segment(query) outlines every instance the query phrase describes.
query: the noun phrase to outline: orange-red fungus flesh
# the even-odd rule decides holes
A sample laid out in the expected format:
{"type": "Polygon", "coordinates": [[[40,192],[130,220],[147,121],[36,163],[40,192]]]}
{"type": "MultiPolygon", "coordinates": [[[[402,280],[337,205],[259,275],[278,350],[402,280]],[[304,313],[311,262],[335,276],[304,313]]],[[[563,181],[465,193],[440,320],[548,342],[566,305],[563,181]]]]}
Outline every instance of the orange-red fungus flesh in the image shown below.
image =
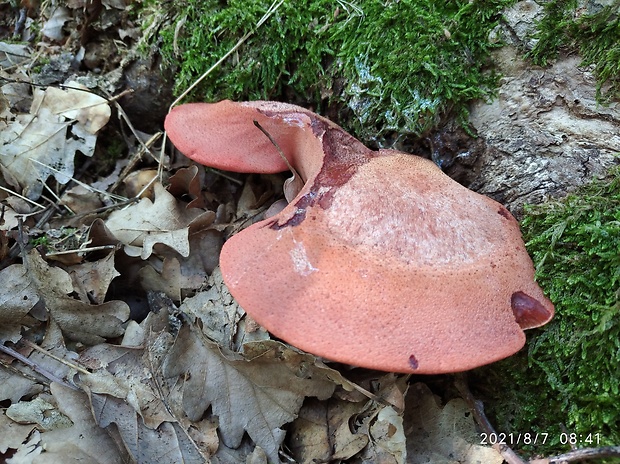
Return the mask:
{"type": "Polygon", "coordinates": [[[466,370],[507,357],[520,349],[525,341],[523,330],[543,325],[553,316],[554,307],[534,281],[534,268],[524,246],[517,221],[503,206],[456,183],[428,160],[393,150],[372,151],[330,121],[300,107],[280,102],[213,103],[177,106],[166,118],[167,133],[179,150],[200,163],[222,169],[243,172],[278,172],[288,169],[274,146],[254,124],[256,120],[273,138],[306,183],[296,197],[277,215],[251,226],[230,238],[221,252],[220,263],[225,282],[236,300],[254,319],[278,337],[299,348],[331,360],[374,369],[431,374],[466,370]]]}

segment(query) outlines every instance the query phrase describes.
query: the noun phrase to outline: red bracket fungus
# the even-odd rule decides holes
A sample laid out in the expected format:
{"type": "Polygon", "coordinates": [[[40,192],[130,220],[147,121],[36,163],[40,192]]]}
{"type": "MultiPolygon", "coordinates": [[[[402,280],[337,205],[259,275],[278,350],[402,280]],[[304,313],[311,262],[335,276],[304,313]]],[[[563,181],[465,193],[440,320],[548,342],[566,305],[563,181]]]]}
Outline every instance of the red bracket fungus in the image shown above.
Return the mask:
{"type": "Polygon", "coordinates": [[[517,221],[501,204],[459,185],[428,160],[393,150],[372,151],[331,121],[298,106],[265,101],[239,103],[224,101],[213,104],[187,104],[174,108],[164,122],[168,135],[179,150],[195,161],[216,168],[238,172],[273,173],[288,170],[275,145],[255,126],[255,121],[270,134],[304,182],[302,188],[281,212],[236,234],[225,243],[219,260],[225,282],[238,303],[257,321],[276,336],[304,350],[334,361],[380,370],[429,374],[463,371],[507,357],[519,350],[526,343],[523,330],[543,325],[553,317],[554,308],[534,280],[534,268],[524,246],[517,221]]]}

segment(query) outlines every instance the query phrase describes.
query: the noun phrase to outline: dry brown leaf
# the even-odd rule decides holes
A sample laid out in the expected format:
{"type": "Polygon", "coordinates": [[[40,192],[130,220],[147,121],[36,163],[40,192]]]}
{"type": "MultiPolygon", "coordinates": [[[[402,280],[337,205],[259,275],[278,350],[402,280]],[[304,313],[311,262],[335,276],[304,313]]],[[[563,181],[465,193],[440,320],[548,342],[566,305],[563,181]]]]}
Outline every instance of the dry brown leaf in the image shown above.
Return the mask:
{"type": "Polygon", "coordinates": [[[407,436],[407,446],[408,464],[501,464],[503,460],[502,456],[492,448],[479,445],[480,438],[476,430],[474,421],[469,408],[463,399],[454,399],[448,402],[444,407],[440,407],[436,398],[425,384],[419,383],[411,386],[407,396],[407,409],[405,419],[405,428],[407,436]]]}
{"type": "Polygon", "coordinates": [[[129,306],[123,301],[111,301],[98,305],[91,305],[67,296],[74,291],[71,278],[67,272],[59,268],[49,266],[41,257],[36,250],[31,250],[27,256],[26,266],[28,270],[28,275],[37,291],[38,295],[45,301],[45,306],[66,335],[71,339],[89,344],[101,343],[106,339],[120,336],[124,333],[123,323],[129,318],[129,306]]]}
{"type": "Polygon", "coordinates": [[[155,429],[147,427],[141,417],[127,402],[113,396],[91,393],[90,397],[93,410],[99,426],[105,428],[115,424],[124,444],[135,461],[139,463],[176,464],[178,463],[206,462],[208,455],[204,455],[180,425],[174,422],[163,422],[155,429]]]}
{"type": "Polygon", "coordinates": [[[7,417],[4,411],[0,411],[0,430],[3,430],[0,434],[0,454],[6,454],[8,449],[17,450],[22,444],[26,442],[28,437],[34,428],[34,425],[26,425],[18,424],[7,417]]]}
{"type": "MultiPolygon", "coordinates": [[[[279,462],[278,452],[285,434],[279,427],[295,418],[305,396],[316,396],[322,399],[329,398],[336,386],[326,379],[303,378],[303,372],[294,371],[301,368],[301,362],[291,366],[284,362],[286,356],[278,357],[279,353],[273,349],[250,362],[233,353],[227,353],[225,357],[216,344],[207,340],[194,328],[184,325],[163,365],[164,374],[168,377],[185,379],[183,387],[183,404],[185,412],[190,420],[199,420],[210,406],[214,414],[218,416],[220,433],[224,444],[230,448],[237,448],[241,443],[244,432],[248,433],[252,440],[265,451],[270,461],[279,462]]],[[[311,355],[299,354],[311,361],[311,355]]]]}
{"type": "Polygon", "coordinates": [[[311,464],[315,462],[328,462],[334,460],[346,460],[358,454],[369,442],[368,434],[361,430],[351,430],[351,424],[355,422],[355,418],[365,410],[365,401],[355,403],[332,398],[327,401],[320,401],[313,399],[307,400],[300,411],[299,416],[291,425],[288,445],[297,461],[301,464],[311,464]]]}
{"type": "Polygon", "coordinates": [[[59,411],[68,416],[73,424],[71,427],[49,431],[40,435],[40,446],[45,450],[33,460],[33,464],[88,462],[95,464],[121,464],[126,462],[126,453],[120,450],[104,429],[100,428],[94,420],[86,394],[52,383],[50,387],[53,397],[57,403],[59,411]]]}
{"type": "Polygon", "coordinates": [[[66,206],[76,215],[89,213],[103,206],[103,203],[98,193],[81,185],[77,185],[68,190],[62,195],[60,204],[66,206]]]}
{"type": "Polygon", "coordinates": [[[111,301],[98,305],[90,305],[68,297],[49,297],[45,299],[46,305],[54,319],[62,329],[66,336],[75,341],[79,341],[86,344],[91,345],[104,342],[108,338],[120,337],[124,332],[123,322],[128,319],[130,311],[129,306],[124,301],[111,301]]]}
{"type": "Polygon", "coordinates": [[[373,420],[370,429],[370,434],[372,445],[367,448],[364,458],[367,462],[390,464],[405,464],[407,455],[406,446],[406,440],[403,425],[403,418],[393,408],[388,406],[381,409],[373,420]]]}
{"type": "Polygon", "coordinates": [[[189,208],[206,208],[205,199],[201,192],[203,183],[204,173],[203,169],[199,170],[195,164],[185,168],[179,169],[169,180],[169,190],[172,195],[179,197],[186,195],[193,199],[187,206],[189,208]]]}
{"type": "Polygon", "coordinates": [[[204,282],[204,277],[200,275],[184,275],[178,259],[172,257],[164,259],[159,273],[153,266],[145,266],[140,269],[139,274],[142,288],[147,291],[163,292],[169,297],[175,301],[180,301],[182,298],[182,291],[188,289],[198,289],[204,282]]]}
{"type": "Polygon", "coordinates": [[[182,256],[187,257],[190,251],[188,234],[189,224],[200,215],[205,213],[196,209],[186,210],[161,184],[157,183],[154,185],[155,195],[155,202],[144,197],[138,204],[130,206],[123,210],[113,212],[106,222],[106,226],[113,235],[124,244],[126,252],[131,256],[139,256],[143,259],[147,259],[153,251],[153,247],[157,244],[165,244],[182,256]]]}
{"type": "Polygon", "coordinates": [[[19,223],[18,219],[18,215],[14,209],[7,205],[4,205],[4,209],[3,214],[2,221],[0,224],[0,230],[5,231],[9,231],[13,229],[17,229],[19,223]]]}
{"type": "Polygon", "coordinates": [[[52,175],[62,184],[66,184],[73,174],[74,152],[79,151],[88,157],[93,155],[97,138],[96,134],[109,120],[111,110],[106,100],[90,92],[84,87],[74,82],[67,82],[73,89],[61,89],[50,87],[45,90],[35,89],[30,114],[18,114],[0,133],[0,165],[7,181],[23,189],[23,195],[35,200],[40,196],[45,180],[52,175]]]}
{"type": "Polygon", "coordinates": [[[96,371],[91,374],[80,374],[81,385],[89,394],[96,419],[100,426],[105,427],[115,424],[114,429],[135,461],[168,463],[187,462],[204,462],[217,447],[216,425],[207,419],[190,425],[182,413],[180,392],[174,389],[168,390],[159,367],[162,358],[168,351],[173,340],[169,334],[160,330],[167,325],[168,315],[164,310],[159,314],[151,313],[139,327],[134,323],[130,332],[131,342],[143,345],[144,349],[105,345],[96,346],[82,352],[81,363],[96,371]],[[181,413],[176,418],[172,413],[177,410],[181,413]]]}
{"type": "Polygon", "coordinates": [[[82,301],[88,301],[91,297],[94,302],[100,303],[103,302],[111,282],[116,277],[121,274],[115,269],[114,260],[114,253],[110,253],[103,258],[92,262],[87,262],[71,267],[69,273],[72,279],[73,285],[79,295],[82,301]]]}
{"type": "MultiPolygon", "coordinates": [[[[47,330],[41,343],[40,346],[46,352],[44,353],[37,350],[31,351],[28,357],[30,361],[46,372],[51,374],[58,379],[63,379],[72,384],[72,380],[75,373],[74,369],[70,367],[68,363],[58,361],[54,357],[72,362],[77,358],[77,354],[66,349],[62,332],[55,321],[52,318],[48,323],[47,330]]],[[[16,368],[26,376],[31,374],[30,367],[16,364],[16,368]]]]}
{"type": "Polygon", "coordinates": [[[40,430],[46,430],[64,429],[72,426],[73,424],[69,418],[56,409],[54,405],[40,397],[27,401],[22,401],[12,404],[6,411],[6,416],[18,424],[37,424],[40,430]]]}
{"type": "Polygon", "coordinates": [[[105,423],[114,422],[111,418],[120,413],[125,414],[125,418],[119,418],[117,424],[127,425],[125,421],[127,415],[109,398],[117,398],[127,402],[135,414],[140,414],[145,425],[151,429],[155,429],[164,422],[175,421],[160,396],[154,373],[149,368],[152,362],[150,351],[139,348],[133,348],[101,344],[85,350],[80,357],[81,364],[97,370],[90,374],[80,374],[81,387],[88,388],[91,395],[105,395],[111,402],[107,406],[115,410],[108,411],[102,406],[98,407],[98,420],[104,420],[105,423]]]}
{"type": "Polygon", "coordinates": [[[30,397],[38,393],[42,390],[42,386],[32,379],[15,372],[10,371],[4,367],[0,367],[0,401],[10,400],[13,403],[17,402],[24,397],[30,397]]]}
{"type": "Polygon", "coordinates": [[[200,320],[203,333],[210,339],[217,342],[219,346],[238,352],[242,344],[251,341],[266,340],[270,339],[268,332],[258,326],[252,331],[246,330],[246,325],[240,323],[245,313],[232,296],[223,282],[219,266],[209,277],[207,283],[207,290],[200,292],[193,297],[185,299],[179,308],[183,312],[200,320]]]}
{"type": "MultiPolygon", "coordinates": [[[[256,457],[255,450],[260,448],[253,443],[247,435],[245,434],[239,447],[233,449],[228,447],[224,443],[220,443],[216,453],[210,459],[211,464],[236,464],[243,463],[248,464],[248,461],[256,457]]],[[[259,464],[274,464],[274,461],[268,461],[265,457],[265,461],[259,464]]],[[[263,449],[257,452],[260,453],[264,454],[263,449]]]]}
{"type": "Polygon", "coordinates": [[[217,215],[213,212],[209,211],[194,219],[189,225],[189,236],[191,253],[190,256],[181,260],[182,266],[185,272],[199,273],[205,276],[212,273],[219,264],[219,256],[224,241],[221,231],[213,224],[217,215]]]}
{"type": "Polygon", "coordinates": [[[57,6],[53,11],[51,16],[44,24],[41,33],[48,38],[56,41],[60,41],[64,38],[65,34],[63,31],[63,27],[66,22],[71,20],[71,17],[67,8],[63,6],[57,6]]]}
{"type": "Polygon", "coordinates": [[[20,264],[14,264],[0,271],[0,282],[2,282],[2,286],[0,286],[0,318],[0,341],[11,341],[15,344],[21,337],[21,326],[30,324],[33,320],[28,314],[35,304],[39,301],[39,297],[35,288],[27,274],[26,268],[20,264]]]}
{"type": "MultiPolygon", "coordinates": [[[[30,59],[31,54],[31,50],[28,45],[15,43],[0,42],[0,68],[4,69],[13,67],[30,59]]],[[[5,85],[2,89],[4,93],[5,85]]]]}
{"type": "MultiPolygon", "coordinates": [[[[336,400],[332,399],[325,401],[320,401],[313,398],[308,398],[304,403],[300,410],[297,418],[290,424],[287,442],[288,448],[290,449],[296,462],[303,464],[311,464],[315,462],[329,462],[332,456],[332,452],[333,440],[331,440],[330,431],[328,424],[328,411],[331,404],[336,400]]],[[[354,454],[362,448],[358,449],[354,454]]],[[[365,442],[362,447],[366,445],[365,442]]]]}

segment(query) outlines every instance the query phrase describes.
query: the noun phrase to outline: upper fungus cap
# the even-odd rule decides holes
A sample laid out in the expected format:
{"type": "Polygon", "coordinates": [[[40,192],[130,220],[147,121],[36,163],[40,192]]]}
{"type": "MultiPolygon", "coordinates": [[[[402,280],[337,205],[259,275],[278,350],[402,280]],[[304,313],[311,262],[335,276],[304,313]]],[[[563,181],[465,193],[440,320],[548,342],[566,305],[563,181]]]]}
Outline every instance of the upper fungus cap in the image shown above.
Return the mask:
{"type": "Polygon", "coordinates": [[[227,240],[219,261],[225,281],[235,299],[257,321],[276,336],[304,350],[329,359],[358,366],[396,372],[437,373],[463,371],[507,357],[520,349],[526,341],[523,330],[545,324],[553,315],[554,307],[534,281],[534,268],[523,243],[517,220],[500,204],[459,185],[428,160],[392,150],[371,151],[337,125],[301,107],[273,102],[234,103],[227,101],[214,104],[189,104],[175,108],[166,118],[166,130],[178,149],[198,162],[219,168],[244,172],[275,172],[288,169],[274,146],[253,124],[256,119],[271,135],[306,183],[298,194],[279,214],[249,227],[227,240]]]}

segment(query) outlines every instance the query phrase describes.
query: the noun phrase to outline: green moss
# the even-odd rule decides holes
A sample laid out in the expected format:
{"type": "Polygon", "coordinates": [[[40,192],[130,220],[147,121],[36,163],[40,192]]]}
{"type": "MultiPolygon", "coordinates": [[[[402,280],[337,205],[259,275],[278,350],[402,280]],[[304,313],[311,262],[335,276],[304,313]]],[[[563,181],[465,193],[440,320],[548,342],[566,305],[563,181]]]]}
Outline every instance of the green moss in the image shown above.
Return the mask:
{"type": "Polygon", "coordinates": [[[569,51],[577,51],[583,59],[582,66],[588,66],[593,65],[595,74],[598,80],[598,98],[602,101],[608,101],[620,97],[620,1],[616,0],[612,4],[597,10],[591,7],[584,13],[583,6],[578,4],[577,0],[552,0],[545,5],[545,15],[538,26],[538,43],[528,55],[535,63],[543,66],[558,55],[560,48],[569,51]]]}
{"type": "MultiPolygon", "coordinates": [[[[495,84],[494,76],[483,71],[491,45],[488,41],[489,31],[496,25],[500,11],[515,0],[471,1],[467,0],[440,2],[429,0],[409,0],[391,1],[365,0],[356,2],[324,0],[314,0],[307,2],[285,2],[259,30],[192,95],[193,99],[213,101],[225,98],[238,99],[283,99],[311,105],[321,111],[331,104],[348,109],[353,117],[343,118],[342,123],[365,141],[378,140],[390,132],[421,134],[431,128],[446,111],[453,109],[465,122],[467,101],[492,95],[495,84]]],[[[270,3],[264,0],[231,0],[227,2],[190,0],[182,6],[178,17],[187,20],[177,35],[173,24],[163,32],[163,53],[170,62],[178,62],[177,91],[182,91],[230,49],[244,34],[252,29],[270,3]]]]}
{"type": "MultiPolygon", "coordinates": [[[[607,181],[594,182],[562,201],[528,208],[527,215],[522,224],[528,249],[537,265],[537,279],[556,306],[556,317],[545,327],[535,332],[528,342],[528,349],[509,359],[481,371],[482,382],[493,387],[492,409],[500,430],[507,432],[544,432],[550,434],[546,446],[555,451],[568,449],[568,445],[561,446],[562,431],[581,435],[600,433],[601,445],[620,443],[620,394],[619,390],[620,368],[620,171],[615,170],[607,181]]],[[[539,452],[546,447],[538,445],[530,448],[539,452]]],[[[580,447],[595,445],[581,442],[580,447]]]]}

